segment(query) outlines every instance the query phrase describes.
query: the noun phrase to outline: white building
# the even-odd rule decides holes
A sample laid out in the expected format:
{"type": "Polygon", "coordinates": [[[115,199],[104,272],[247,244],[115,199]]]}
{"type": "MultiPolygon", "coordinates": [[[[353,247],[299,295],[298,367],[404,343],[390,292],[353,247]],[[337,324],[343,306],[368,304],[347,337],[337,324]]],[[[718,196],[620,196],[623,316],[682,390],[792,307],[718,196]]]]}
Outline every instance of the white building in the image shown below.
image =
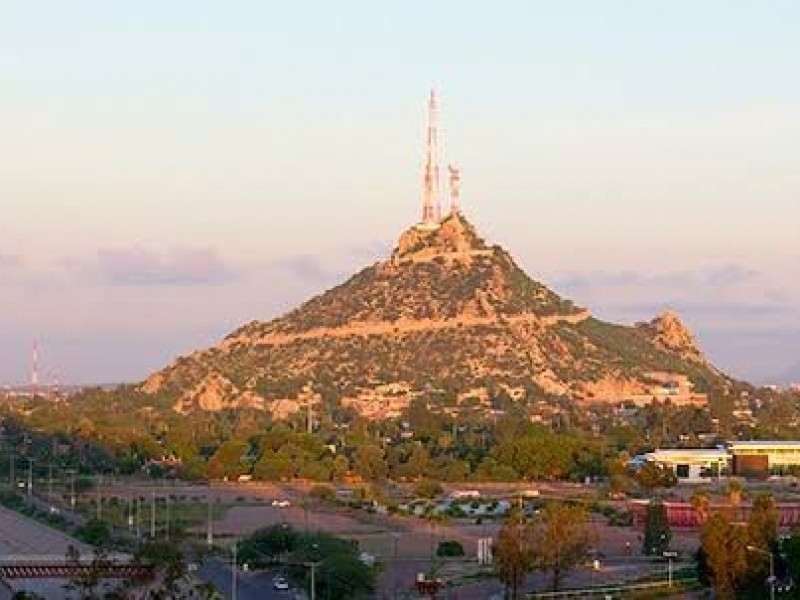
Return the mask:
{"type": "Polygon", "coordinates": [[[641,459],[645,462],[651,462],[669,468],[673,471],[680,482],[701,482],[710,478],[726,475],[730,472],[731,456],[726,449],[722,448],[714,449],[663,449],[642,455],[641,459]]]}

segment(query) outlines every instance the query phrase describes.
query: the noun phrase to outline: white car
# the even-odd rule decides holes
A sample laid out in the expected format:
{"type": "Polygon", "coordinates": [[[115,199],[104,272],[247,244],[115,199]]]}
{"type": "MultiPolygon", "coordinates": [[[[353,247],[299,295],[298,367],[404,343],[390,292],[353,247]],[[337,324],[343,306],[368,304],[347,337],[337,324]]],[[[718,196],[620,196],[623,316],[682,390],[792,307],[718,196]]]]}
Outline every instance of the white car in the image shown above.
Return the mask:
{"type": "Polygon", "coordinates": [[[286,579],[282,576],[278,576],[273,579],[273,586],[275,590],[289,590],[289,585],[286,579]]]}
{"type": "Polygon", "coordinates": [[[277,500],[273,500],[271,505],[274,507],[281,508],[287,508],[291,506],[291,504],[289,500],[281,500],[275,499],[277,500]]]}

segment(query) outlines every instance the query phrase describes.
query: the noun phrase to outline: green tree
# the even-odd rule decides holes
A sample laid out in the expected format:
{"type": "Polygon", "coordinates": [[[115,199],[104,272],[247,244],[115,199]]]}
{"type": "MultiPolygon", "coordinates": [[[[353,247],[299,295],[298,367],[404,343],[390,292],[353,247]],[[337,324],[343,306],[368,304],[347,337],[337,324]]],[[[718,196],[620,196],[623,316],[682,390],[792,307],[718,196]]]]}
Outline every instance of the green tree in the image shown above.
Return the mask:
{"type": "Polygon", "coordinates": [[[643,540],[643,554],[651,556],[661,556],[669,547],[672,535],[667,516],[667,511],[665,505],[659,500],[653,500],[646,506],[645,519],[645,530],[643,540]]]}
{"type": "Polygon", "coordinates": [[[649,490],[673,487],[677,484],[677,479],[671,468],[651,462],[647,462],[636,472],[635,477],[636,481],[643,487],[649,490]]]}
{"type": "Polygon", "coordinates": [[[214,453],[208,461],[207,470],[209,477],[217,479],[227,478],[232,479],[236,478],[244,472],[243,459],[249,447],[246,442],[238,440],[228,440],[221,445],[214,453]]]}
{"type": "Polygon", "coordinates": [[[552,576],[552,591],[557,592],[566,574],[588,558],[591,547],[595,541],[595,537],[588,527],[588,516],[585,508],[568,506],[560,503],[551,503],[544,508],[534,527],[534,535],[533,552],[536,568],[552,576]]]}
{"type": "Polygon", "coordinates": [[[721,513],[715,513],[706,522],[701,531],[700,563],[708,569],[708,575],[716,590],[717,597],[723,600],[733,600],[736,596],[736,591],[748,570],[748,540],[746,528],[732,524],[728,517],[721,513]]]}
{"type": "Polygon", "coordinates": [[[414,493],[417,497],[431,499],[436,497],[442,494],[444,490],[439,482],[432,480],[426,479],[417,483],[414,487],[414,493]]]}
{"type": "Polygon", "coordinates": [[[755,497],[747,525],[747,528],[750,544],[766,551],[776,545],[778,538],[778,526],[779,516],[775,501],[772,495],[767,493],[762,493],[755,497]]]}
{"type": "Polygon", "coordinates": [[[152,541],[145,544],[136,554],[136,559],[155,568],[157,573],[156,579],[160,584],[160,589],[154,590],[155,598],[169,599],[180,597],[181,582],[185,579],[188,572],[187,565],[182,553],[177,545],[161,541],[152,541]]]}
{"type": "Polygon", "coordinates": [[[533,558],[533,540],[531,526],[521,511],[514,509],[509,513],[500,530],[497,543],[494,549],[494,565],[495,573],[505,585],[507,595],[512,600],[516,600],[519,596],[519,589],[525,579],[527,573],[531,571],[534,565],[533,558]]]}
{"type": "Polygon", "coordinates": [[[93,518],[86,522],[80,527],[76,533],[76,537],[82,541],[93,546],[102,547],[107,546],[111,539],[111,530],[108,524],[104,521],[93,518]]]}
{"type": "MultiPolygon", "coordinates": [[[[102,578],[103,573],[111,563],[106,550],[102,548],[96,548],[93,555],[91,563],[89,563],[88,568],[80,570],[78,575],[69,581],[65,586],[66,589],[76,591],[82,600],[99,600],[100,596],[99,588],[102,578]]],[[[68,564],[83,565],[79,551],[73,546],[69,546],[66,555],[66,561],[68,564]]]]}
{"type": "Polygon", "coordinates": [[[800,526],[796,525],[792,530],[788,538],[783,543],[781,549],[785,555],[787,568],[792,580],[796,582],[800,582],[800,526]]]}
{"type": "Polygon", "coordinates": [[[366,480],[374,480],[386,478],[387,473],[387,469],[383,451],[380,447],[371,444],[357,445],[353,461],[353,468],[356,473],[366,480]]]}
{"type": "Polygon", "coordinates": [[[361,598],[369,597],[374,587],[374,574],[370,567],[363,563],[354,552],[343,552],[326,555],[319,566],[316,581],[318,598],[331,598],[331,600],[355,600],[361,598]]]}
{"type": "Polygon", "coordinates": [[[238,547],[241,560],[255,566],[267,564],[271,561],[294,551],[299,542],[299,536],[293,528],[284,524],[277,524],[272,526],[255,531],[242,541],[238,547]]]}
{"type": "Polygon", "coordinates": [[[755,497],[746,527],[749,545],[761,550],[761,552],[751,552],[749,558],[749,566],[747,578],[747,587],[756,593],[763,592],[764,581],[769,574],[769,558],[764,553],[778,554],[779,514],[772,494],[762,493],[755,497]]]}
{"type": "Polygon", "coordinates": [[[270,449],[266,449],[253,467],[253,475],[257,480],[278,481],[291,478],[293,474],[293,467],[290,459],[279,455],[270,449]]]}

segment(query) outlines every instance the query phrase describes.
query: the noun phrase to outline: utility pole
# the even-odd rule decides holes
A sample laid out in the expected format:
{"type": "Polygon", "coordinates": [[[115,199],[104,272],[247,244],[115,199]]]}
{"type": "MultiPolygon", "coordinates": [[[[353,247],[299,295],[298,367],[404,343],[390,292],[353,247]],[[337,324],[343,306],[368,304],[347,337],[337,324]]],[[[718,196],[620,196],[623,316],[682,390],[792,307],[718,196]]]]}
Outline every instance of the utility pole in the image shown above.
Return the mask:
{"type": "Polygon", "coordinates": [[[102,520],[102,487],[103,479],[101,474],[98,479],[97,492],[97,521],[102,520]]]}
{"type": "Polygon", "coordinates": [[[238,591],[237,568],[237,542],[234,540],[232,551],[232,600],[237,600],[238,591]]]}
{"type": "Polygon", "coordinates": [[[128,495],[128,520],[127,518],[128,523],[129,533],[133,534],[134,526],[134,499],[132,495],[128,495]]]}
{"type": "Polygon", "coordinates": [[[75,469],[70,469],[67,471],[70,475],[70,508],[74,511],[76,505],[75,486],[75,476],[76,472],[75,469]]]}
{"type": "Polygon", "coordinates": [[[165,538],[168,542],[170,535],[170,503],[169,494],[167,494],[165,498],[166,517],[165,538]]]}
{"type": "Polygon", "coordinates": [[[16,489],[15,463],[15,451],[12,447],[9,459],[10,468],[9,466],[10,476],[10,485],[12,490],[16,489]]]}
{"type": "Polygon", "coordinates": [[[156,534],[156,520],[155,497],[155,491],[151,491],[151,525],[150,530],[151,528],[150,534],[151,540],[155,540],[156,534]]]}
{"type": "Polygon", "coordinates": [[[52,505],[52,496],[53,474],[53,465],[49,463],[48,468],[48,497],[52,505]]]}
{"type": "Polygon", "coordinates": [[[136,513],[135,522],[136,536],[137,540],[141,538],[141,513],[142,499],[137,492],[135,500],[135,507],[136,513]]]}
{"type": "Polygon", "coordinates": [[[28,458],[28,475],[27,492],[29,499],[32,495],[33,487],[33,480],[32,467],[33,459],[28,458]]]}

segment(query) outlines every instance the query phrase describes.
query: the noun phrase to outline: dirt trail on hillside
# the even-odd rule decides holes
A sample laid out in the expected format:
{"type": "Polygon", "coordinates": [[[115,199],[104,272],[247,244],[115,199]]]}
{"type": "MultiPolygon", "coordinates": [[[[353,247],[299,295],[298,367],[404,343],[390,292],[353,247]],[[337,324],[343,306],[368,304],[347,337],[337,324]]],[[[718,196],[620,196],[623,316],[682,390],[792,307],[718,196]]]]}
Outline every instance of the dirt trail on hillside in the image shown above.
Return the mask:
{"type": "Polygon", "coordinates": [[[532,313],[504,317],[500,316],[479,317],[473,316],[465,316],[449,319],[403,319],[393,322],[379,322],[373,323],[365,322],[332,328],[326,327],[316,328],[296,333],[271,333],[258,337],[241,336],[223,341],[223,347],[230,347],[238,343],[244,343],[274,346],[282,346],[301,340],[311,340],[325,338],[338,338],[362,336],[381,336],[470,327],[487,326],[499,324],[531,324],[547,327],[559,324],[578,324],[591,316],[588,310],[568,315],[558,315],[538,316],[532,313]]]}

